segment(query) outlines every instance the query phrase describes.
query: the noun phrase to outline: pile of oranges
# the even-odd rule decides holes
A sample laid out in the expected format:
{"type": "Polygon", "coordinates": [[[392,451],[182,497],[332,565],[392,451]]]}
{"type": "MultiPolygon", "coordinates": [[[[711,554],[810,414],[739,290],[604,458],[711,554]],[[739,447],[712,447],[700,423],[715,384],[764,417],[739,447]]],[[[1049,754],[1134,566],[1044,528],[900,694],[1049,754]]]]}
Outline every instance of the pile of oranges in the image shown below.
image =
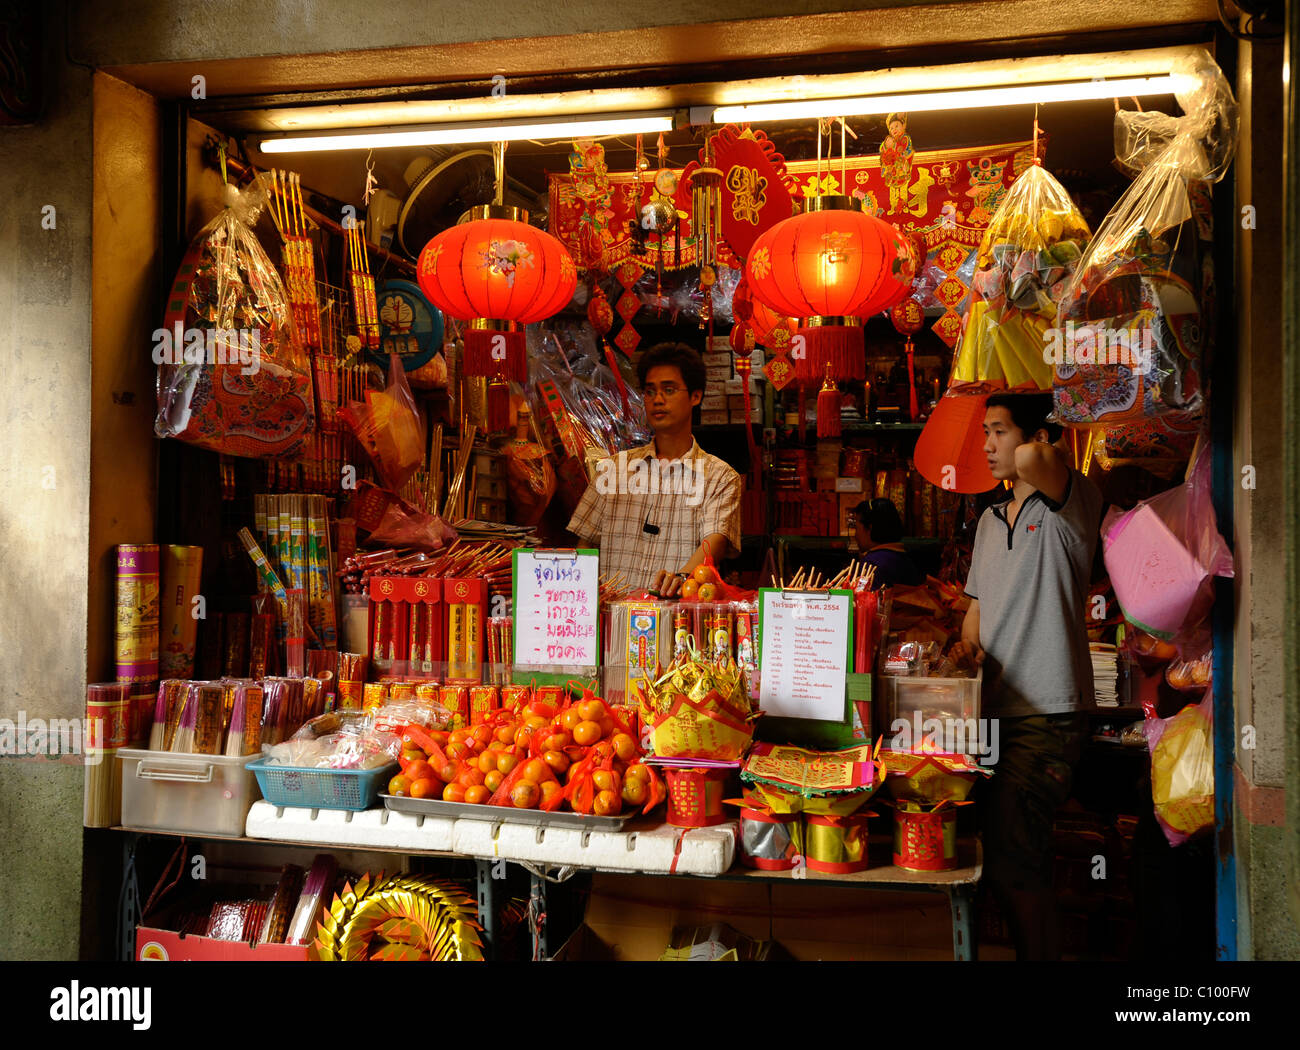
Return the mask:
{"type": "Polygon", "coordinates": [[[691,577],[683,582],[679,596],[682,601],[697,601],[710,602],[717,599],[721,581],[715,569],[707,565],[699,565],[693,571],[691,577]]]}
{"type": "Polygon", "coordinates": [[[516,710],[495,712],[487,722],[451,732],[429,731],[410,725],[403,732],[401,771],[387,786],[390,795],[440,799],[444,801],[554,811],[566,805],[575,812],[604,816],[619,815],[627,806],[648,812],[664,798],[664,788],[657,773],[642,761],[643,752],[622,714],[588,692],[579,700],[570,700],[561,707],[536,699],[516,710]]]}

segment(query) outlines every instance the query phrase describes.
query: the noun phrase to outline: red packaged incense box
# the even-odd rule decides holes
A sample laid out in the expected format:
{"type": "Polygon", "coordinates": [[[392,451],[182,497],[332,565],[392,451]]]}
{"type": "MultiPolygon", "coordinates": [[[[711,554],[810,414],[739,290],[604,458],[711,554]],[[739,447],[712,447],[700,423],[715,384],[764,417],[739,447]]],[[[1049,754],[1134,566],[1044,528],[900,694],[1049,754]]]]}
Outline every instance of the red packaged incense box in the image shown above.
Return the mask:
{"type": "Polygon", "coordinates": [[[448,578],[443,581],[447,623],[447,667],[446,680],[450,683],[471,685],[480,684],[482,680],[487,619],[488,581],[481,578],[468,579],[448,578]]]}
{"type": "Polygon", "coordinates": [[[443,679],[447,672],[447,645],[442,580],[419,577],[393,576],[375,576],[369,580],[369,631],[371,663],[379,673],[393,676],[443,679]]]}

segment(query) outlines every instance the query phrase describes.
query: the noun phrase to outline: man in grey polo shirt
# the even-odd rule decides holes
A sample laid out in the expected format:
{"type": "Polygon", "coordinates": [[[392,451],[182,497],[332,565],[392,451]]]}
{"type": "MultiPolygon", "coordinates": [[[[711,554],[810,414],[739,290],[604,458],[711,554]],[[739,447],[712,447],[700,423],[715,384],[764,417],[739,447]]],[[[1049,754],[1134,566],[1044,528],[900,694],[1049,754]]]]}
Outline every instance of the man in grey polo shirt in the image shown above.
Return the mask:
{"type": "Polygon", "coordinates": [[[983,716],[999,719],[1000,753],[995,775],[987,782],[979,800],[985,852],[985,875],[1009,922],[1020,960],[1060,958],[1059,923],[1052,885],[1054,812],[1067,798],[1087,727],[1087,712],[1095,706],[1085,618],[1085,607],[1103,500],[1096,486],[1073,468],[1054,444],[1062,429],[1045,421],[1052,407],[1051,394],[995,394],[986,403],[984,450],[995,479],[1014,483],[979,519],[966,588],[971,604],[963,624],[962,639],[984,670],[983,716]]]}

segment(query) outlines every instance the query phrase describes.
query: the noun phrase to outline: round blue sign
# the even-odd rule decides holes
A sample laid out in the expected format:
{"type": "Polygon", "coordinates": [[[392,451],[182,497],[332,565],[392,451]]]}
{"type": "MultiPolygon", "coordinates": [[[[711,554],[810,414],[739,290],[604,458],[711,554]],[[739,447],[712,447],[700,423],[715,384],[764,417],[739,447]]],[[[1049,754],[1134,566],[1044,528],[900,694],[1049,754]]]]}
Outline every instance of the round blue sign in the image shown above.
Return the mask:
{"type": "Polygon", "coordinates": [[[442,314],[425,297],[416,284],[403,280],[389,279],[377,288],[376,296],[381,332],[381,343],[378,349],[370,352],[371,358],[384,367],[391,353],[400,354],[404,370],[409,373],[429,362],[442,347],[444,328],[442,314]]]}

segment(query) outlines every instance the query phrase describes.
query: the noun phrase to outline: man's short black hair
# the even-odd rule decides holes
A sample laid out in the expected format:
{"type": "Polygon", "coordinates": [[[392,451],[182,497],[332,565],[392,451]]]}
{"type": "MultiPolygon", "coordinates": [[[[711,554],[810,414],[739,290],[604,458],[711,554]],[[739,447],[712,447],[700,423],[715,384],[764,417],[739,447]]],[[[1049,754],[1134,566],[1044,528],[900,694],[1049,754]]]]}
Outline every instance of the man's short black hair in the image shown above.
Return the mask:
{"type": "Polygon", "coordinates": [[[1022,431],[1025,441],[1029,441],[1038,430],[1043,429],[1047,431],[1049,442],[1054,443],[1060,438],[1063,428],[1058,424],[1047,419],[1054,406],[1052,393],[1012,393],[1000,392],[989,396],[986,402],[986,408],[1002,407],[1007,409],[1015,426],[1022,431]]]}
{"type": "Polygon", "coordinates": [[[897,543],[902,540],[904,532],[903,523],[895,505],[890,498],[876,498],[871,500],[865,500],[854,508],[859,521],[869,532],[873,543],[884,544],[897,543]]]}
{"type": "Polygon", "coordinates": [[[704,392],[706,387],[706,370],[700,354],[687,344],[666,342],[655,345],[644,352],[637,363],[637,375],[639,384],[644,387],[649,370],[661,366],[674,367],[678,369],[689,393],[704,392]]]}

